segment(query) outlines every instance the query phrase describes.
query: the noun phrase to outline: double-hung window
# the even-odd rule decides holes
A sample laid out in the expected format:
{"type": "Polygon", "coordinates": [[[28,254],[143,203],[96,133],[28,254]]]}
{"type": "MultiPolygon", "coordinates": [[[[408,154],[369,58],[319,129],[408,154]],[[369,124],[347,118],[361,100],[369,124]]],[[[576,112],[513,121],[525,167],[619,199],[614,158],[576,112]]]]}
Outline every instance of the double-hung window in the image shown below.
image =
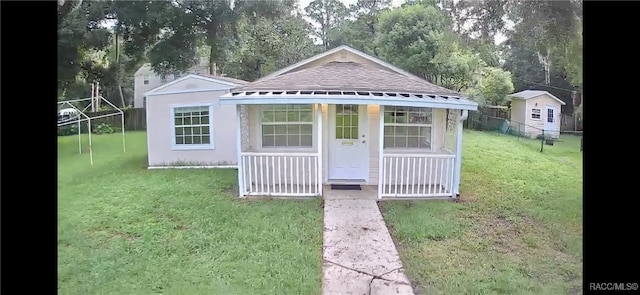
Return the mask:
{"type": "Polygon", "coordinates": [[[270,105],[262,106],[260,110],[261,114],[260,126],[262,135],[261,136],[262,147],[268,148],[277,147],[287,147],[309,148],[313,146],[313,109],[312,105],[286,104],[288,105],[270,105]]]}
{"type": "Polygon", "coordinates": [[[410,107],[384,106],[384,148],[415,149],[432,149],[432,108],[410,107]]]}
{"type": "Polygon", "coordinates": [[[213,139],[212,120],[212,115],[213,107],[210,105],[203,105],[201,106],[177,106],[172,109],[173,129],[173,137],[174,149],[213,149],[214,145],[213,139]]]}
{"type": "Polygon", "coordinates": [[[531,118],[534,119],[539,119],[537,120],[541,119],[541,109],[534,108],[533,110],[532,108],[531,118]]]}

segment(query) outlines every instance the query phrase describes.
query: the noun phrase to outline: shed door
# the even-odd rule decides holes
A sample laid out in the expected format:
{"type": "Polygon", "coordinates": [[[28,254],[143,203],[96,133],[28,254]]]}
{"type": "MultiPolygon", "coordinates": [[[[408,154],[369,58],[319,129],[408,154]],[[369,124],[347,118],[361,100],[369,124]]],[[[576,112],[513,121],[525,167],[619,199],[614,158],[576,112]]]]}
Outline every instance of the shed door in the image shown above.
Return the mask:
{"type": "Polygon", "coordinates": [[[553,106],[545,106],[545,113],[544,130],[547,131],[558,131],[556,122],[558,118],[557,108],[553,106]]]}

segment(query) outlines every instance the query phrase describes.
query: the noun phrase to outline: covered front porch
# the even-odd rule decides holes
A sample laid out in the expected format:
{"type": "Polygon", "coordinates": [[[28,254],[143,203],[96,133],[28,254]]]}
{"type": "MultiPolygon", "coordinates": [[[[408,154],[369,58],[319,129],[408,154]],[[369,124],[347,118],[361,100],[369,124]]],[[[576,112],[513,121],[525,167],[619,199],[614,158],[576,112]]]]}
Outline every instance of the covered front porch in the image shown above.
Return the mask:
{"type": "Polygon", "coordinates": [[[304,197],[323,196],[329,184],[356,184],[379,199],[408,198],[454,198],[458,195],[462,122],[466,116],[468,106],[461,104],[456,105],[456,98],[434,96],[412,101],[415,97],[398,95],[403,99],[386,95],[395,100],[380,104],[383,97],[361,94],[359,98],[344,98],[335,94],[316,97],[311,101],[298,91],[286,98],[274,99],[273,93],[231,93],[222,103],[236,104],[239,196],[304,197]],[[453,102],[443,104],[447,99],[453,102]]]}

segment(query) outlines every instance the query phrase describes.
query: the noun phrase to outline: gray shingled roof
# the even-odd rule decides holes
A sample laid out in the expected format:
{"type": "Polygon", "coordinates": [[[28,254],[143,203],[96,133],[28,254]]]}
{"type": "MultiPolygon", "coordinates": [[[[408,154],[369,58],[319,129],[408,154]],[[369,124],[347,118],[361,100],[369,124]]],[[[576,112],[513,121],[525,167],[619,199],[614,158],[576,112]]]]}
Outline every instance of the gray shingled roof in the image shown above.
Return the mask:
{"type": "Polygon", "coordinates": [[[197,75],[221,80],[242,85],[248,85],[250,82],[234,78],[225,76],[212,75],[206,74],[195,74],[197,75]]]}
{"type": "Polygon", "coordinates": [[[394,92],[403,92],[440,95],[463,96],[459,93],[433,84],[426,81],[393,72],[382,70],[363,64],[352,62],[331,62],[321,66],[301,70],[253,82],[243,87],[237,89],[234,91],[265,91],[270,90],[274,91],[287,90],[340,90],[394,92]]]}

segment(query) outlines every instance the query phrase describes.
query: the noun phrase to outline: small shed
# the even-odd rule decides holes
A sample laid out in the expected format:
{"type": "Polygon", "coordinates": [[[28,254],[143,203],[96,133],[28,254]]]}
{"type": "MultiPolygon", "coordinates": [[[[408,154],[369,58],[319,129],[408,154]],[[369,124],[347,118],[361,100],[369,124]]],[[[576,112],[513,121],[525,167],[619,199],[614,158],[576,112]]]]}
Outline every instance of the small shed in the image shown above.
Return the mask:
{"type": "Polygon", "coordinates": [[[191,74],[159,86],[144,93],[146,100],[147,139],[148,149],[148,163],[150,168],[178,166],[235,166],[237,162],[237,150],[233,143],[236,135],[235,116],[235,106],[220,105],[219,97],[229,92],[233,89],[247,84],[248,82],[227,77],[213,76],[198,74],[191,74]]]}
{"type": "Polygon", "coordinates": [[[525,90],[509,95],[511,102],[511,129],[516,132],[528,137],[535,138],[543,134],[543,129],[545,137],[554,138],[558,138],[560,133],[560,126],[561,122],[560,117],[561,111],[561,107],[565,102],[548,92],[540,90],[525,90]]]}

